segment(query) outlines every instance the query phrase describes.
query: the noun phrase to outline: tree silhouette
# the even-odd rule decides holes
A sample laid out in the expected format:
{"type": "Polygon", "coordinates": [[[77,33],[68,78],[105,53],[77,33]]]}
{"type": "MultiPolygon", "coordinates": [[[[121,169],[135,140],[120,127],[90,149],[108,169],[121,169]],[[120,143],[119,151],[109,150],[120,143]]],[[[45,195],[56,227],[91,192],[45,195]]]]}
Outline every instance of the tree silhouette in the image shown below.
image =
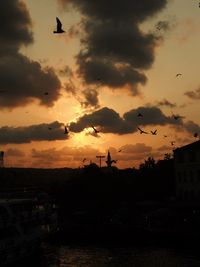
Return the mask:
{"type": "Polygon", "coordinates": [[[139,169],[141,170],[148,169],[152,169],[156,166],[156,162],[154,158],[152,157],[148,157],[147,161],[146,159],[144,163],[140,164],[139,169]]]}

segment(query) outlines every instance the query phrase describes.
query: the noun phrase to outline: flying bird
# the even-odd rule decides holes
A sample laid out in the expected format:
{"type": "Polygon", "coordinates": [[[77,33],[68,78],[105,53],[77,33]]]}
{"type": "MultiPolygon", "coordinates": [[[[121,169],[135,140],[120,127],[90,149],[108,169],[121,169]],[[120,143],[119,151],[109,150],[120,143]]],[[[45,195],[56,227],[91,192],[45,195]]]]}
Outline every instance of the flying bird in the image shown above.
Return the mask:
{"type": "Polygon", "coordinates": [[[138,112],[137,117],[143,117],[143,114],[139,113],[138,112]]]}
{"type": "Polygon", "coordinates": [[[152,136],[153,135],[157,135],[157,128],[155,131],[151,131],[152,136]]]}
{"type": "Polygon", "coordinates": [[[168,135],[163,135],[164,138],[168,137],[166,136],[168,135]]]}
{"type": "Polygon", "coordinates": [[[181,76],[182,74],[181,73],[177,73],[176,76],[177,77],[181,76]]]}
{"type": "Polygon", "coordinates": [[[123,151],[121,150],[121,149],[117,151],[119,152],[123,151]]]}
{"type": "Polygon", "coordinates": [[[49,93],[47,92],[45,92],[44,95],[49,95],[49,93]]]}
{"type": "Polygon", "coordinates": [[[94,126],[91,126],[96,134],[97,134],[101,131],[97,130],[94,126]]]}
{"type": "Polygon", "coordinates": [[[184,116],[176,115],[173,114],[173,118],[176,120],[180,119],[185,118],[184,116]]]}
{"type": "Polygon", "coordinates": [[[149,133],[142,130],[142,129],[138,127],[138,129],[140,132],[140,134],[144,134],[142,133],[147,134],[149,133]]]}
{"type": "Polygon", "coordinates": [[[65,129],[64,134],[69,134],[69,132],[67,128],[67,126],[65,126],[65,129]]]}
{"type": "Polygon", "coordinates": [[[176,120],[182,119],[186,117],[176,114],[173,114],[173,111],[172,113],[172,117],[176,120]]]}
{"type": "Polygon", "coordinates": [[[193,136],[196,138],[198,137],[198,133],[196,131],[193,136]]]}
{"type": "Polygon", "coordinates": [[[65,32],[62,28],[62,24],[58,17],[56,17],[57,25],[57,30],[55,31],[53,31],[53,33],[60,34],[65,32]]]}

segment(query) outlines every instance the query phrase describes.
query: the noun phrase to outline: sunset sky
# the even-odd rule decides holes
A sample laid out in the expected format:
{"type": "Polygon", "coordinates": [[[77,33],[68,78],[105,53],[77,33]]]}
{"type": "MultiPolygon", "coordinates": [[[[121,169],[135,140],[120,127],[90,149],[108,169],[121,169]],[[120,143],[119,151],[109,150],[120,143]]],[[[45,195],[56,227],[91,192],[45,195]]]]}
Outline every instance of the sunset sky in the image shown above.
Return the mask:
{"type": "Polygon", "coordinates": [[[165,153],[172,153],[173,149],[195,141],[194,133],[200,134],[200,115],[199,111],[200,95],[199,71],[200,67],[200,15],[199,0],[126,0],[120,1],[108,0],[44,0],[40,1],[28,0],[2,0],[0,4],[0,16],[2,20],[0,28],[0,150],[5,151],[5,166],[43,168],[76,167],[83,166],[83,159],[87,159],[84,163],[97,162],[96,155],[106,155],[109,149],[119,168],[136,167],[149,156],[162,159],[165,153]],[[56,27],[56,17],[60,18],[65,34],[53,34],[56,27]],[[149,133],[149,134],[139,134],[138,127],[149,133]],[[91,127],[92,125],[101,132],[96,135],[91,127]],[[64,134],[65,124],[69,130],[69,135],[64,134]],[[183,118],[174,119],[173,114],[183,116],[183,118]],[[157,135],[150,134],[157,128],[157,135]],[[144,117],[137,117],[140,112],[144,117]],[[170,144],[175,140],[175,146],[170,144]],[[176,77],[178,73],[183,74],[176,77]]]}

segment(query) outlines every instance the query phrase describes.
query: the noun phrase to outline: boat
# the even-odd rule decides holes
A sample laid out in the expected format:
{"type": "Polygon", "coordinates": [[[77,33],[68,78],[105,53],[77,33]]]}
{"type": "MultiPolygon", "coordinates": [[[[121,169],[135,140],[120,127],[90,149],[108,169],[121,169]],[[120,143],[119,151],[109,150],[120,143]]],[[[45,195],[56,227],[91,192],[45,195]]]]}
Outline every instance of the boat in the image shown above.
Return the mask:
{"type": "Polygon", "coordinates": [[[28,256],[34,253],[38,248],[43,240],[51,234],[56,232],[58,230],[57,223],[57,216],[56,207],[49,198],[46,194],[32,194],[34,193],[28,194],[27,191],[20,194],[15,192],[3,194],[3,197],[0,193],[0,262],[0,266],[3,267],[15,262],[19,261],[28,256]]]}

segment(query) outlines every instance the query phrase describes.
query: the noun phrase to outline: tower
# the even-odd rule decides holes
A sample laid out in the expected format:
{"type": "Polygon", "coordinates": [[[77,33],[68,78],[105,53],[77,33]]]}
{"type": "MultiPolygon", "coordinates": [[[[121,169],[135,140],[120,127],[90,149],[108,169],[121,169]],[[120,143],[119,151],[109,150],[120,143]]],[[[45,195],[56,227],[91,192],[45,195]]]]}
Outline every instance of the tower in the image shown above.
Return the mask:
{"type": "Polygon", "coordinates": [[[4,166],[4,151],[0,151],[0,168],[3,168],[4,166]]]}
{"type": "Polygon", "coordinates": [[[112,160],[111,155],[108,149],[107,160],[106,161],[107,167],[111,167],[112,165],[112,163],[116,163],[117,161],[116,160],[112,160]]]}

